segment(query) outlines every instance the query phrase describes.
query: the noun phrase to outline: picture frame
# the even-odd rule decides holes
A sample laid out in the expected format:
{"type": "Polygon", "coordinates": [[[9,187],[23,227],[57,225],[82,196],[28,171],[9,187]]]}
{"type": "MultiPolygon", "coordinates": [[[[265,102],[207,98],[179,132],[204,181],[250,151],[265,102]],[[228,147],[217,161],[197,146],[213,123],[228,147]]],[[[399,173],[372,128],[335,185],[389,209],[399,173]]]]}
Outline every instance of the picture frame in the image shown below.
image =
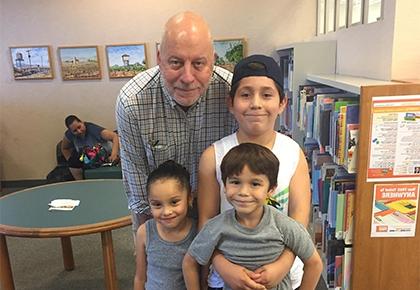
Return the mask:
{"type": "Polygon", "coordinates": [[[213,41],[216,56],[215,63],[218,66],[220,66],[230,71],[233,71],[234,67],[240,60],[246,56],[246,42],[244,38],[234,38],[230,39],[217,39],[213,41]]]}
{"type": "Polygon", "coordinates": [[[140,72],[145,70],[149,68],[148,63],[145,43],[139,43],[137,44],[131,44],[109,45],[106,46],[106,50],[107,62],[108,66],[109,78],[129,78],[133,77],[140,72]]]}
{"type": "Polygon", "coordinates": [[[68,47],[59,47],[57,48],[61,71],[61,75],[63,80],[91,80],[100,79],[102,78],[98,50],[98,46],[70,46],[68,47]]]}
{"type": "Polygon", "coordinates": [[[13,70],[13,75],[15,80],[32,80],[53,79],[54,75],[52,67],[51,56],[51,51],[50,46],[46,45],[39,46],[18,46],[10,47],[10,54],[12,62],[13,70]]]}

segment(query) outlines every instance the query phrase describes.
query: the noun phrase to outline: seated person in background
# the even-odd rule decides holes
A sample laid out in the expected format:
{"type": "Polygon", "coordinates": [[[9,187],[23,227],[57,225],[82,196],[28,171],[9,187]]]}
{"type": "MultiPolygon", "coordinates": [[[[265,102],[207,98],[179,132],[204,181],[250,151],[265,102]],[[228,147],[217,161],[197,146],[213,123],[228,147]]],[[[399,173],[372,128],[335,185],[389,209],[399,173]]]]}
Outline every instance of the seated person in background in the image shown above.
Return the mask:
{"type": "Polygon", "coordinates": [[[119,140],[118,135],[114,132],[92,123],[81,121],[76,115],[70,115],[65,118],[65,124],[68,129],[66,131],[61,144],[61,151],[67,161],[70,170],[74,178],[77,180],[83,179],[83,163],[80,159],[81,156],[85,147],[92,147],[98,144],[98,143],[106,147],[107,140],[112,142],[112,149],[108,160],[113,163],[117,163],[119,160],[119,140]]]}
{"type": "MultiPolygon", "coordinates": [[[[225,258],[234,263],[245,267],[246,271],[253,271],[276,261],[286,247],[302,260],[304,264],[302,281],[299,290],[314,290],[316,286],[322,270],[322,262],[308,233],[303,225],[271,206],[265,204],[267,199],[276,191],[279,166],[279,161],[271,150],[263,146],[253,143],[241,143],[229,151],[222,160],[221,167],[222,179],[227,200],[233,207],[216,216],[208,221],[194,239],[183,261],[183,272],[187,290],[200,289],[199,266],[208,264],[213,255],[214,250],[218,249],[225,258]]],[[[275,273],[257,289],[293,290],[289,273],[283,280],[283,273],[275,273]]],[[[232,289],[226,283],[223,289],[232,289]]],[[[280,163],[280,167],[286,165],[280,163]]]]}

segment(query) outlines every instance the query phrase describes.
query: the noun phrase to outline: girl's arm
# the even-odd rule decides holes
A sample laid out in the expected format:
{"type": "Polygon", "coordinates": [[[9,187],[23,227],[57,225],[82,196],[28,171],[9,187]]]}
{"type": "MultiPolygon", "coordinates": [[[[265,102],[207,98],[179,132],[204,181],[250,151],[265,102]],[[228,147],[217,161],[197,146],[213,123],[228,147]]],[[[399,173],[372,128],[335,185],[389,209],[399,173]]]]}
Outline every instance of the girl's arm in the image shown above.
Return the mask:
{"type": "Polygon", "coordinates": [[[185,283],[187,290],[200,290],[200,269],[199,265],[193,257],[188,253],[186,253],[183,260],[182,269],[185,283]]]}
{"type": "Polygon", "coordinates": [[[136,235],[136,271],[134,281],[134,290],[145,290],[145,284],[147,279],[146,275],[147,269],[147,264],[145,248],[146,236],[146,231],[145,224],[142,224],[138,229],[136,235]]]}

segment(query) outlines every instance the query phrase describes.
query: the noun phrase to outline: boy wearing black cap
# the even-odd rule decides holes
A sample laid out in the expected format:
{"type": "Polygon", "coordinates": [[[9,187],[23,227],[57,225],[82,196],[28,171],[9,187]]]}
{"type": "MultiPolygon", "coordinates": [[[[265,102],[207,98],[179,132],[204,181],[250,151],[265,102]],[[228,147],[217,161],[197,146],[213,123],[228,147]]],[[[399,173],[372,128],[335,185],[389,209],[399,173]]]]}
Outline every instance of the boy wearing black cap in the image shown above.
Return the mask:
{"type": "MultiPolygon", "coordinates": [[[[219,250],[227,259],[252,271],[257,269],[276,260],[285,248],[289,248],[304,261],[304,273],[300,290],[315,290],[322,268],[322,262],[307,231],[301,224],[281,213],[274,208],[265,204],[266,199],[271,196],[277,185],[279,162],[275,155],[266,147],[253,143],[241,143],[226,154],[221,164],[222,179],[225,186],[225,195],[233,208],[209,220],[193,241],[184,258],[183,267],[184,278],[188,289],[200,289],[198,269],[198,264],[205,265],[209,262],[215,249],[219,250]]],[[[268,289],[274,289],[289,290],[293,288],[288,274],[285,278],[268,285],[263,285],[268,289]]],[[[223,289],[231,289],[226,284],[223,289]]]]}
{"type": "MultiPolygon", "coordinates": [[[[220,165],[223,158],[231,148],[246,142],[259,144],[271,150],[279,160],[281,164],[278,174],[277,183],[269,203],[275,206],[278,210],[304,225],[308,226],[310,207],[310,184],[307,163],[304,155],[298,144],[290,138],[274,130],[278,114],[282,113],[287,103],[283,95],[280,76],[280,70],[276,62],[270,57],[262,55],[253,55],[243,59],[235,66],[230,94],[229,110],[238,122],[239,128],[237,132],[218,141],[204,151],[200,160],[199,171],[198,203],[199,221],[200,228],[212,217],[232,207],[225,197],[220,165]]],[[[223,281],[238,288],[256,287],[256,283],[264,285],[274,285],[271,277],[278,277],[282,278],[290,271],[293,290],[300,286],[303,273],[303,263],[287,248],[278,260],[250,273],[237,265],[232,264],[221,255],[216,255],[212,262],[216,269],[220,270],[221,278],[213,270],[208,279],[209,289],[215,289],[223,287],[223,281]],[[245,277],[245,272],[250,277],[245,277]]]]}

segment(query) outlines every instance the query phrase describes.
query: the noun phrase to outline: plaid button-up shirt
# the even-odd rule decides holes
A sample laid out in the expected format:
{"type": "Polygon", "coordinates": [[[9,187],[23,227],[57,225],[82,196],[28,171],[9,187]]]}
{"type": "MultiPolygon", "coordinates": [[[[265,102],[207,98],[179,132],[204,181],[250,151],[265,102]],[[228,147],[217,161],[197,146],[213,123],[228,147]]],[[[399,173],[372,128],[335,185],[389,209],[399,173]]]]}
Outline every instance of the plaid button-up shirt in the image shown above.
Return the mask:
{"type": "Polygon", "coordinates": [[[198,167],[200,156],[204,150],[214,142],[225,136],[234,132],[237,126],[233,116],[229,113],[226,101],[229,91],[232,74],[228,71],[219,67],[214,67],[213,74],[207,91],[196,103],[185,112],[172,98],[164,86],[163,81],[159,68],[156,66],[137,75],[122,88],[116,104],[116,110],[117,126],[121,144],[121,155],[124,186],[127,194],[129,208],[140,213],[147,213],[149,209],[147,200],[146,185],[148,174],[160,164],[167,160],[172,159],[186,167],[190,173],[193,191],[197,190],[198,167]]]}

